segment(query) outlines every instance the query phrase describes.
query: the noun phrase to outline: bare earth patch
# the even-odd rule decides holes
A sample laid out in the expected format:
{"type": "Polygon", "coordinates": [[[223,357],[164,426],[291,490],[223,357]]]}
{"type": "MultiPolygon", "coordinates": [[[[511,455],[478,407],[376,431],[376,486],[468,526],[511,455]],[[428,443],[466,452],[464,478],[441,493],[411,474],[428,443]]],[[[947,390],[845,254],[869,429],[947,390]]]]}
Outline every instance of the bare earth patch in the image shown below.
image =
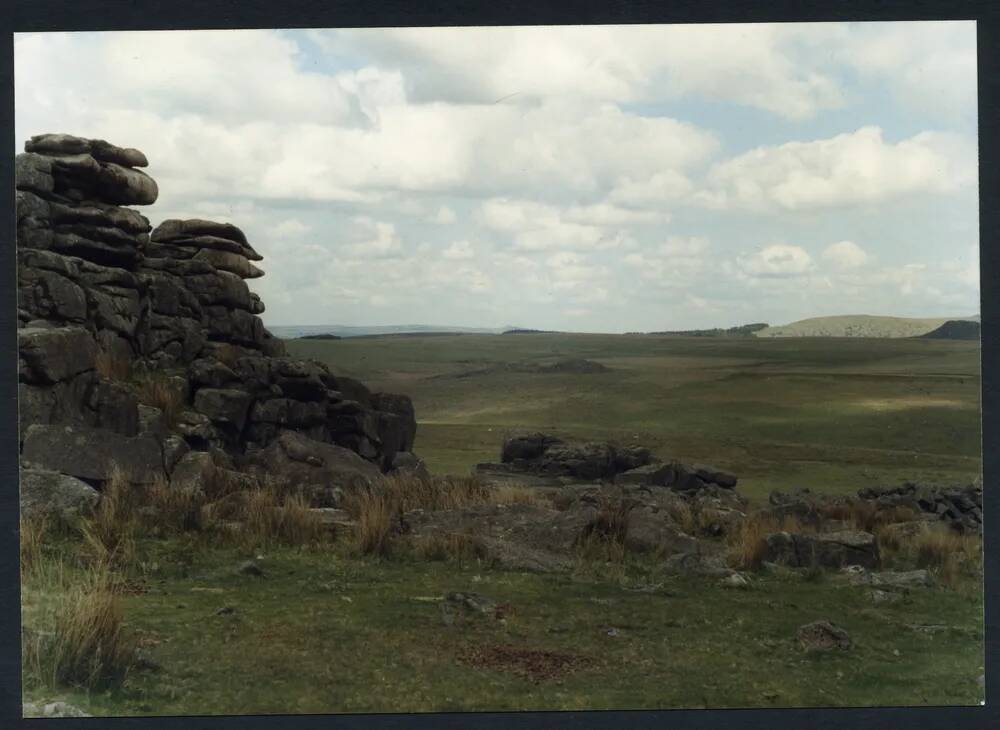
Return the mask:
{"type": "Polygon", "coordinates": [[[557,679],[578,670],[593,666],[593,660],[584,656],[562,652],[526,649],[517,647],[494,645],[470,648],[461,653],[458,658],[459,662],[477,669],[487,669],[508,672],[521,676],[535,682],[557,679]]]}

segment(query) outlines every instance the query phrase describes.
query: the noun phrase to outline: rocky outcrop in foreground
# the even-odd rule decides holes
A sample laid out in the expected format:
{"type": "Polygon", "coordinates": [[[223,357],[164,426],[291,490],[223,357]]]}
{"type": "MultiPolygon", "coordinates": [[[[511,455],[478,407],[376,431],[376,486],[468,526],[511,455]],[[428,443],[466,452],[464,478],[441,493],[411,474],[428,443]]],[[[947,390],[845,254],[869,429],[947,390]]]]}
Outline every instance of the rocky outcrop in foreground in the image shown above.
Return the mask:
{"type": "Polygon", "coordinates": [[[638,446],[620,447],[606,442],[570,442],[544,433],[527,433],[506,438],[501,451],[501,464],[485,463],[477,465],[476,470],[480,475],[495,478],[512,477],[523,479],[587,481],[602,480],[613,481],[617,484],[665,487],[680,491],[695,491],[710,486],[733,489],[738,481],[736,476],[706,465],[688,465],[677,462],[663,462],[646,447],[638,446]]]}
{"type": "MultiPolygon", "coordinates": [[[[259,317],[265,305],[246,283],[263,275],[260,255],[236,225],[204,220],[166,220],[153,229],[147,218],[128,206],[153,204],[159,194],[156,182],[142,170],[149,163],[141,151],[68,135],[49,134],[32,137],[16,160],[20,457],[32,485],[72,484],[50,475],[66,475],[100,488],[117,466],[137,485],[171,477],[178,466],[199,460],[189,452],[215,453],[238,467],[273,463],[280,476],[308,477],[308,484],[345,472],[370,478],[392,468],[397,455],[411,450],[417,423],[407,396],[370,392],[362,383],[332,374],[324,364],[287,358],[281,341],[270,335],[259,317]],[[289,445],[298,458],[287,457],[289,445]]],[[[65,497],[71,501],[81,490],[74,484],[65,497]]]]}

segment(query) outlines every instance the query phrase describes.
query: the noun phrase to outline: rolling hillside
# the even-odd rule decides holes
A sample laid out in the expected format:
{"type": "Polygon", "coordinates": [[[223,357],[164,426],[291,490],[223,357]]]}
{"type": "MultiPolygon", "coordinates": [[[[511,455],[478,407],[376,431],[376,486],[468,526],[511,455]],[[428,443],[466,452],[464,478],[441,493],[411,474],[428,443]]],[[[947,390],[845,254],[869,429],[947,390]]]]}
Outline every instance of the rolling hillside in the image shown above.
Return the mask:
{"type": "Polygon", "coordinates": [[[803,319],[786,325],[768,327],[757,332],[757,337],[852,337],[893,338],[916,337],[926,334],[940,327],[950,320],[967,321],[977,321],[978,317],[905,318],[901,317],[861,315],[844,315],[803,319]]]}

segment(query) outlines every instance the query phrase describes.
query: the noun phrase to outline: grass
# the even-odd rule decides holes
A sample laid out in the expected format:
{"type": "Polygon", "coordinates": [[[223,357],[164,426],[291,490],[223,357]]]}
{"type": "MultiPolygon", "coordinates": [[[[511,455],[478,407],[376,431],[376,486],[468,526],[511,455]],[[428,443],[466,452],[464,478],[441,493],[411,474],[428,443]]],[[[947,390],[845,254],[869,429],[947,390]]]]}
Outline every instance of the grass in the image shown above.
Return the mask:
{"type": "MultiPolygon", "coordinates": [[[[127,629],[142,639],[149,657],[163,668],[158,673],[130,672],[120,688],[99,695],[67,690],[63,697],[96,714],[252,714],[774,706],[975,704],[982,698],[975,679],[983,672],[982,596],[941,589],[914,589],[900,602],[874,609],[866,587],[759,575],[752,590],[729,591],[712,580],[662,576],[653,565],[623,564],[624,579],[585,575],[545,575],[494,570],[476,560],[427,561],[402,553],[390,560],[359,557],[348,542],[322,553],[277,546],[259,560],[267,580],[239,576],[233,569],[246,553],[228,545],[195,551],[183,572],[174,567],[175,541],[158,541],[140,547],[157,555],[159,568],[148,574],[149,592],[121,597],[127,629]],[[470,667],[461,657],[496,646],[580,657],[586,668],[540,683],[502,667],[470,667]],[[440,597],[453,591],[475,591],[514,609],[505,623],[484,616],[448,627],[441,622],[440,597]],[[797,627],[823,617],[847,628],[856,647],[840,656],[805,656],[793,642],[797,627]],[[910,626],[945,626],[939,633],[921,633],[910,626]],[[221,605],[234,608],[231,616],[216,616],[221,605]]],[[[31,685],[27,700],[49,691],[31,685]]],[[[40,600],[29,587],[26,601],[40,600]]]]}
{"type": "Polygon", "coordinates": [[[100,350],[95,358],[95,369],[98,374],[105,379],[119,382],[123,382],[129,380],[132,374],[132,366],[130,360],[106,351],[100,350]]]}
{"type": "Polygon", "coordinates": [[[168,429],[174,427],[185,405],[183,394],[176,385],[171,383],[168,377],[158,373],[144,373],[135,380],[135,385],[139,404],[161,409],[163,420],[168,429]]]}
{"type": "Polygon", "coordinates": [[[122,685],[135,661],[137,644],[134,637],[125,627],[119,580],[105,562],[72,572],[59,560],[54,560],[43,570],[35,570],[25,588],[27,592],[42,591],[50,597],[41,624],[44,628],[29,628],[22,632],[22,652],[26,684],[49,689],[67,687],[90,691],[108,690],[122,685]]]}
{"type": "Polygon", "coordinates": [[[810,338],[702,338],[556,334],[523,336],[380,337],[331,341],[289,340],[290,355],[323,360],[335,372],[362,379],[374,389],[406,393],[413,398],[419,423],[415,448],[434,474],[468,474],[476,462],[497,461],[504,434],[521,429],[553,431],[564,436],[643,443],[663,457],[714,464],[740,475],[739,491],[759,504],[773,490],[808,486],[817,491],[846,494],[874,484],[969,482],[981,473],[979,346],[976,342],[810,338]],[[610,367],[611,372],[583,375],[514,372],[495,366],[507,363],[541,364],[560,358],[589,358],[610,367]],[[458,378],[447,376],[492,368],[487,374],[458,378]]]}

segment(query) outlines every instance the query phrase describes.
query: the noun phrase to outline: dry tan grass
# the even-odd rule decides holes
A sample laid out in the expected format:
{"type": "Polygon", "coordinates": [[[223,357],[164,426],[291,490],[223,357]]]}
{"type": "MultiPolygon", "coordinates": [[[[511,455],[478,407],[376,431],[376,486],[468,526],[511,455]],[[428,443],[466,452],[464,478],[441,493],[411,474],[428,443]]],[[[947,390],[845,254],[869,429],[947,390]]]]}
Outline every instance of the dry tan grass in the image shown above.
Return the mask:
{"type": "Polygon", "coordinates": [[[102,378],[113,381],[123,382],[128,380],[131,376],[131,362],[126,358],[121,357],[105,351],[101,349],[98,353],[95,359],[95,370],[102,378]]]}
{"type": "Polygon", "coordinates": [[[305,546],[321,542],[329,534],[315,513],[311,512],[307,501],[300,495],[281,491],[273,485],[265,485],[249,491],[241,521],[243,526],[238,535],[244,545],[281,544],[291,546],[305,546]]]}
{"type": "Polygon", "coordinates": [[[122,685],[134,661],[136,648],[135,638],[126,633],[115,578],[105,564],[93,567],[73,584],[58,594],[58,601],[51,613],[51,635],[39,632],[25,632],[22,645],[24,667],[47,686],[68,686],[91,690],[99,690],[122,685]]]}
{"type": "Polygon", "coordinates": [[[357,525],[357,546],[361,553],[379,556],[385,556],[390,552],[393,529],[393,520],[396,513],[394,503],[387,494],[375,492],[364,492],[357,495],[353,503],[357,525]]]}
{"type": "Polygon", "coordinates": [[[942,584],[951,588],[957,587],[963,578],[982,578],[982,539],[978,535],[958,533],[944,524],[925,525],[925,526],[913,535],[900,539],[897,554],[910,561],[918,568],[924,568],[934,573],[942,584]]]}
{"type": "Polygon", "coordinates": [[[666,509],[669,516],[679,529],[685,533],[693,536],[698,530],[698,521],[694,512],[688,503],[680,500],[676,500],[671,502],[666,509]]]}
{"type": "Polygon", "coordinates": [[[838,503],[822,505],[817,508],[818,513],[825,519],[846,521],[855,529],[871,533],[876,532],[879,527],[892,523],[913,520],[918,516],[911,508],[903,506],[887,507],[881,507],[874,501],[857,499],[838,503]]]}
{"type": "Polygon", "coordinates": [[[19,564],[22,580],[30,575],[38,566],[42,558],[43,542],[48,526],[48,520],[44,517],[26,518],[22,516],[19,521],[19,564]]]}
{"type": "Polygon", "coordinates": [[[96,566],[123,566],[131,564],[135,557],[135,536],[138,525],[136,498],[126,472],[116,466],[101,491],[101,497],[94,512],[83,520],[80,527],[82,542],[81,556],[96,566]]]}
{"type": "Polygon", "coordinates": [[[727,555],[730,566],[738,570],[756,570],[760,567],[766,554],[766,536],[776,532],[802,533],[810,530],[796,518],[788,514],[780,519],[764,514],[753,514],[740,521],[735,528],[727,533],[727,555]]]}
{"type": "Polygon", "coordinates": [[[484,560],[488,558],[488,551],[484,542],[476,536],[468,533],[456,533],[436,534],[438,533],[415,540],[414,545],[416,556],[426,560],[455,560],[459,562],[478,560],[484,560]]]}
{"type": "Polygon", "coordinates": [[[626,544],[631,506],[625,499],[602,495],[598,507],[598,511],[593,521],[582,533],[577,543],[577,562],[587,563],[597,561],[619,563],[624,560],[626,553],[626,544]]]}
{"type": "Polygon", "coordinates": [[[488,497],[491,503],[499,505],[507,505],[524,504],[540,506],[551,506],[551,501],[538,494],[538,492],[528,487],[514,485],[510,486],[502,486],[493,489],[488,497]]]}
{"type": "Polygon", "coordinates": [[[167,534],[198,531],[204,527],[203,510],[205,502],[205,494],[195,490],[172,488],[164,478],[159,478],[144,490],[142,497],[143,507],[150,508],[147,519],[142,520],[151,534],[167,534]]]}
{"type": "Polygon", "coordinates": [[[139,378],[136,382],[136,389],[138,400],[140,404],[161,409],[164,421],[168,428],[172,428],[177,422],[179,416],[185,404],[182,394],[177,387],[171,384],[167,377],[154,373],[148,373],[139,378]]]}

